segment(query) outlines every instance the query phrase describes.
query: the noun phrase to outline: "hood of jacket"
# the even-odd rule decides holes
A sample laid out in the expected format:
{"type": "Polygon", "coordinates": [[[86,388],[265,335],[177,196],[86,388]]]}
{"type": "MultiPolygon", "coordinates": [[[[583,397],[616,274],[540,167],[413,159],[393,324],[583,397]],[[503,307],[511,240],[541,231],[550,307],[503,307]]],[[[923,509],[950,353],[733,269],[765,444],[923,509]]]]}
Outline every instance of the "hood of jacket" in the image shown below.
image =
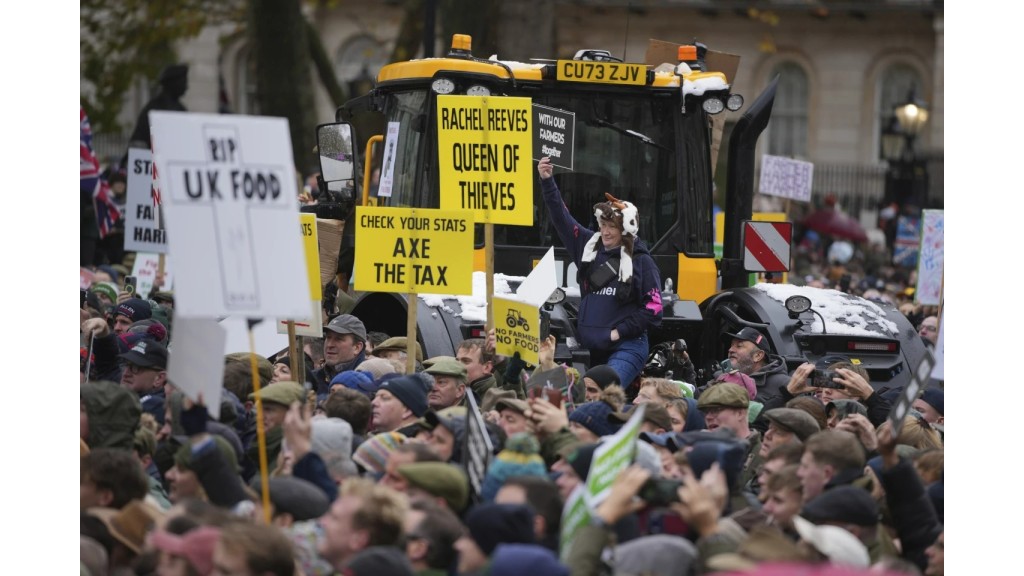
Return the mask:
{"type": "Polygon", "coordinates": [[[91,449],[106,447],[132,450],[134,434],[138,426],[142,410],[138,395],[133,391],[114,382],[101,380],[86,383],[81,386],[80,396],[86,407],[89,429],[87,443],[91,449]]]}

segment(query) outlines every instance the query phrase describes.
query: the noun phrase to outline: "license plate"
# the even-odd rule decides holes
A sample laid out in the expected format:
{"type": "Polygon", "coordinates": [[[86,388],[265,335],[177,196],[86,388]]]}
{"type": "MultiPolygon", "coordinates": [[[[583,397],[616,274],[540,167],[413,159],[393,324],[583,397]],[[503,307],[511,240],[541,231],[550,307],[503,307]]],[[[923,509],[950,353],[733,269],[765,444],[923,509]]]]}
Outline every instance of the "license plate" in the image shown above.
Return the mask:
{"type": "Polygon", "coordinates": [[[557,80],[563,81],[633,85],[646,85],[646,66],[641,64],[568,60],[557,60],[557,80]]]}

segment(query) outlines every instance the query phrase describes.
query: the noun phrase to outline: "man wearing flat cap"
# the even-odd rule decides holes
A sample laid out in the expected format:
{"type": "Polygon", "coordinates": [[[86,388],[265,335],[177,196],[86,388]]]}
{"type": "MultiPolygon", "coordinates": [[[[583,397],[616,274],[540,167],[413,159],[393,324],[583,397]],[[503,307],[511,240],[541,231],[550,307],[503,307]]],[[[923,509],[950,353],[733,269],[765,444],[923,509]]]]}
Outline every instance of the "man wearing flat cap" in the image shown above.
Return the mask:
{"type": "Polygon", "coordinates": [[[698,400],[698,409],[703,413],[709,432],[720,428],[730,430],[740,439],[746,440],[748,444],[743,470],[738,480],[738,487],[742,487],[755,476],[762,463],[758,456],[761,446],[760,433],[750,428],[748,419],[749,393],[743,386],[729,382],[718,382],[702,392],[698,400]]]}
{"type": "Polygon", "coordinates": [[[762,403],[778,393],[779,387],[785,387],[789,380],[785,362],[780,356],[772,356],[769,342],[767,337],[756,329],[749,327],[745,327],[735,333],[724,333],[732,339],[728,351],[728,359],[736,370],[751,377],[755,382],[757,389],[755,400],[762,403]]]}
{"type": "MultiPolygon", "coordinates": [[[[280,452],[283,436],[283,430],[282,425],[290,407],[293,402],[305,402],[306,396],[304,387],[296,382],[290,381],[277,381],[260,389],[259,396],[262,401],[262,407],[266,446],[268,462],[275,463],[280,452]]],[[[259,461],[258,443],[253,442],[247,453],[254,463],[259,461]]],[[[253,392],[248,396],[248,400],[255,401],[257,393],[253,392]]]]}
{"type": "MultiPolygon", "coordinates": [[[[388,338],[373,348],[371,355],[375,357],[380,357],[386,359],[396,359],[405,365],[407,360],[408,338],[404,336],[388,338]]],[[[423,359],[423,354],[419,342],[415,342],[415,354],[417,363],[422,365],[423,359]]]]}
{"type": "Polygon", "coordinates": [[[330,321],[324,328],[323,352],[325,365],[314,373],[324,385],[318,385],[317,394],[326,396],[329,392],[329,384],[338,373],[348,370],[353,370],[366,359],[365,351],[367,332],[363,322],[358,318],[349,314],[341,314],[330,321]]]}
{"type": "Polygon", "coordinates": [[[774,408],[763,413],[764,418],[769,421],[769,426],[764,435],[759,455],[764,458],[774,448],[789,443],[801,443],[820,430],[819,424],[810,414],[803,410],[792,408],[774,408]]]}
{"type": "Polygon", "coordinates": [[[455,464],[438,462],[417,462],[398,466],[397,471],[406,481],[406,493],[411,501],[416,501],[422,499],[428,499],[446,507],[456,514],[461,514],[469,500],[469,481],[465,471],[461,466],[455,464]]]}
{"type": "Polygon", "coordinates": [[[430,408],[436,411],[453,406],[465,404],[466,388],[466,378],[467,372],[465,366],[455,359],[440,358],[424,371],[434,376],[434,383],[428,394],[428,404],[430,408]]]}
{"type": "MultiPolygon", "coordinates": [[[[269,495],[273,510],[272,517],[272,524],[284,528],[288,527],[297,522],[317,519],[322,516],[328,511],[330,504],[326,495],[319,487],[309,481],[293,476],[285,476],[269,477],[269,495]]],[[[257,475],[254,479],[252,485],[253,490],[260,494],[262,487],[261,478],[257,475]]]]}

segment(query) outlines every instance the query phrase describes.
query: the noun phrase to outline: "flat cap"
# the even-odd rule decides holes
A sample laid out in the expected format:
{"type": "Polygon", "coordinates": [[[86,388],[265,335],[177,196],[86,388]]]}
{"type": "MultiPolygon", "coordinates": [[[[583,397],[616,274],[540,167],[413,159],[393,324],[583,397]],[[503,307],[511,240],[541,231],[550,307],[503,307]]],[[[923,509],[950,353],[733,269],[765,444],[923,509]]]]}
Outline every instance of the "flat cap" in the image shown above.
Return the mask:
{"type": "Polygon", "coordinates": [[[806,411],[794,408],[775,408],[765,412],[764,417],[773,423],[782,428],[795,434],[801,441],[805,441],[808,437],[815,433],[820,431],[819,423],[806,411]]]}
{"type": "MultiPolygon", "coordinates": [[[[321,489],[314,484],[306,480],[292,476],[277,476],[269,478],[269,494],[276,513],[289,513],[295,521],[303,521],[315,519],[322,516],[328,511],[330,504],[326,495],[321,489]]],[[[256,474],[251,487],[259,494],[262,488],[260,476],[256,474]]]]}
{"type": "Polygon", "coordinates": [[[747,390],[739,385],[727,382],[721,382],[713,385],[702,393],[698,399],[698,409],[703,410],[709,408],[748,408],[749,404],[749,396],[747,390]]]}
{"type": "Polygon", "coordinates": [[[444,499],[450,509],[458,515],[463,510],[468,502],[469,494],[468,478],[465,471],[459,465],[437,462],[418,462],[398,466],[398,473],[406,479],[410,485],[417,487],[434,496],[444,499]]]}

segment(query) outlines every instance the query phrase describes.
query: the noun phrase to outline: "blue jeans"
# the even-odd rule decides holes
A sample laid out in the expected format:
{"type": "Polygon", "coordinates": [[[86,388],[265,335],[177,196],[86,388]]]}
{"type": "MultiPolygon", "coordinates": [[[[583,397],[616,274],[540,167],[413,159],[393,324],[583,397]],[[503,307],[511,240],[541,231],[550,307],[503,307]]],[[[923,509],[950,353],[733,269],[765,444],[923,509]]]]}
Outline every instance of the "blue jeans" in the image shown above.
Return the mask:
{"type": "Polygon", "coordinates": [[[622,388],[627,389],[630,385],[640,374],[647,361],[649,350],[647,333],[644,333],[640,336],[632,339],[620,341],[616,349],[612,351],[605,363],[615,370],[619,376],[622,388]]]}

